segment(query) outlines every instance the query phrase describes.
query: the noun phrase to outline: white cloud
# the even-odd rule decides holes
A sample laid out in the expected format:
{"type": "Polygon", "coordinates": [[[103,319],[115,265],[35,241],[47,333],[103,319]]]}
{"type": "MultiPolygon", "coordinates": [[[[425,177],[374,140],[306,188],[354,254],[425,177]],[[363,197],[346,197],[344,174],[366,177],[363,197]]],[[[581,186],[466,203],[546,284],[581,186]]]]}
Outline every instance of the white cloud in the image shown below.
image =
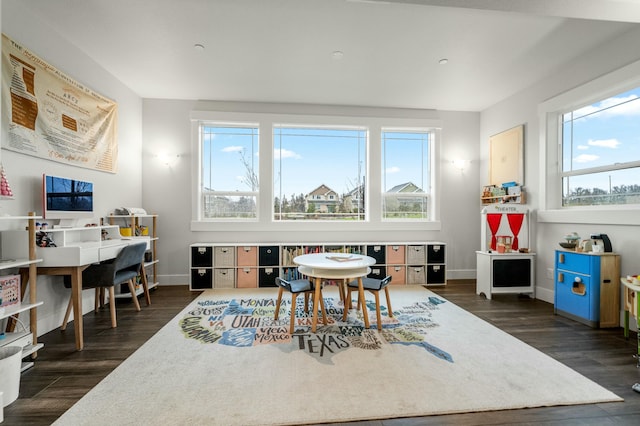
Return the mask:
{"type": "Polygon", "coordinates": [[[586,154],[582,154],[574,158],[575,163],[585,163],[592,162],[598,159],[600,157],[596,155],[586,154]]]}
{"type": "Polygon", "coordinates": [[[579,150],[588,150],[589,148],[588,146],[584,145],[578,145],[576,148],[579,150]]]}
{"type": "Polygon", "coordinates": [[[392,174],[400,172],[400,168],[396,166],[391,167],[387,168],[385,172],[388,174],[392,174]]]}
{"type": "Polygon", "coordinates": [[[279,149],[274,150],[274,159],[277,160],[288,158],[293,158],[298,159],[302,158],[301,156],[293,151],[288,150],[284,149],[279,149]]]}
{"type": "Polygon", "coordinates": [[[241,146],[229,146],[222,149],[222,152],[239,152],[243,151],[244,148],[241,146]]]}
{"type": "Polygon", "coordinates": [[[606,139],[604,140],[589,140],[588,143],[589,146],[593,146],[616,149],[621,143],[616,139],[606,139]]]}

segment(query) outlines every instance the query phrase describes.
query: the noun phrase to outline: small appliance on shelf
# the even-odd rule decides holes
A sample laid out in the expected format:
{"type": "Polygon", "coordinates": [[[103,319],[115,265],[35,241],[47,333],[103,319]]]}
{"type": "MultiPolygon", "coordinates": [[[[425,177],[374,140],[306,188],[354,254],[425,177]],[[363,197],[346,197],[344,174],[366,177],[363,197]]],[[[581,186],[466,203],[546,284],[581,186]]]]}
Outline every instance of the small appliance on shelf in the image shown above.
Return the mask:
{"type": "Polygon", "coordinates": [[[560,246],[566,249],[571,250],[575,250],[580,240],[580,237],[576,232],[572,232],[564,237],[566,241],[567,242],[559,242],[560,246]]]}
{"type": "Polygon", "coordinates": [[[612,245],[610,240],[607,234],[593,234],[589,237],[593,240],[592,248],[593,252],[612,252],[612,245]]]}

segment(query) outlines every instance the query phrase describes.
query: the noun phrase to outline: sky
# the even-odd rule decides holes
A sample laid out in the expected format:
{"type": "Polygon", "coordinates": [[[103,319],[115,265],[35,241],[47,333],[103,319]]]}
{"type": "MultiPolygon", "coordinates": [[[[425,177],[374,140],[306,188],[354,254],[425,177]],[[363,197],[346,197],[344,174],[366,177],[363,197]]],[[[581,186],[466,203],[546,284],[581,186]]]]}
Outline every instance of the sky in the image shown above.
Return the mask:
{"type": "MultiPolygon", "coordinates": [[[[579,109],[574,111],[572,115],[566,113],[563,128],[564,139],[563,166],[564,171],[579,170],[640,160],[640,88],[638,88],[579,109]],[[572,143],[566,143],[572,139],[572,143]]],[[[601,173],[591,176],[573,177],[571,187],[591,188],[596,187],[607,190],[612,186],[640,184],[640,168],[601,173]]]]}

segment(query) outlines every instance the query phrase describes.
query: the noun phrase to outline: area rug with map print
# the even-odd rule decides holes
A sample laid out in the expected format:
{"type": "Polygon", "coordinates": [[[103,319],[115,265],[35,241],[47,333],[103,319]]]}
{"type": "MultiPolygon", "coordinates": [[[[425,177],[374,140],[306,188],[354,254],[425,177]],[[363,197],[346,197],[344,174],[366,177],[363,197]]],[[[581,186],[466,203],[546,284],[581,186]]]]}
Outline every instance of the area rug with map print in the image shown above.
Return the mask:
{"type": "Polygon", "coordinates": [[[366,299],[372,328],[364,328],[362,311],[351,310],[343,323],[343,304],[335,287],[324,288],[324,301],[329,324],[319,323],[316,334],[311,332],[311,317],[304,312],[302,296],[298,299],[295,334],[289,334],[290,295],[285,293],[278,321],[274,320],[277,290],[272,288],[212,290],[203,293],[60,418],[55,425],[97,424],[252,425],[281,425],[377,419],[548,406],[622,401],[618,396],[553,359],[420,286],[391,286],[392,318],[385,303],[382,316],[383,331],[377,331],[374,298],[366,299]]]}

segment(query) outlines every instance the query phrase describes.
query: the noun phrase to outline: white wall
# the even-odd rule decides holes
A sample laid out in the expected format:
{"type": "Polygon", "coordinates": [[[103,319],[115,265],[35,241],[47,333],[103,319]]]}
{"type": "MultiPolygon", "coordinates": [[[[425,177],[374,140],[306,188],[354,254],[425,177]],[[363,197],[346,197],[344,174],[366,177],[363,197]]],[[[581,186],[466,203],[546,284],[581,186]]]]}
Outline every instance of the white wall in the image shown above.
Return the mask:
{"type": "Polygon", "coordinates": [[[143,204],[147,211],[159,214],[159,274],[161,283],[188,283],[188,246],[196,242],[231,242],[370,241],[414,241],[429,240],[447,242],[448,278],[473,278],[475,274],[475,251],[478,246],[480,205],[476,185],[479,153],[478,148],[479,114],[459,112],[300,105],[283,105],[159,100],[145,99],[143,105],[143,187],[143,204]],[[266,227],[250,232],[226,231],[223,226],[216,232],[190,232],[190,221],[192,217],[190,185],[193,171],[191,152],[191,128],[190,115],[191,111],[220,111],[278,113],[293,113],[313,115],[334,115],[415,118],[438,118],[442,123],[440,180],[442,229],[438,231],[422,230],[419,224],[409,231],[343,231],[323,232],[310,229],[282,230],[275,231],[266,227]],[[172,166],[165,166],[154,156],[158,153],[169,153],[171,157],[180,156],[172,166]],[[450,164],[455,157],[473,161],[463,173],[450,164]]]}
{"type": "MultiPolygon", "coordinates": [[[[572,61],[549,77],[529,88],[489,108],[481,113],[480,138],[481,143],[480,152],[482,159],[480,170],[480,185],[486,184],[488,173],[488,140],[490,136],[520,124],[525,124],[525,183],[528,205],[534,212],[534,218],[539,207],[542,194],[540,175],[545,169],[544,161],[540,157],[540,139],[538,111],[538,105],[544,101],[640,59],[640,51],[637,47],[640,42],[640,28],[629,32],[609,43],[597,48],[577,59],[572,61]]],[[[621,255],[621,275],[640,273],[640,227],[620,225],[614,223],[594,224],[582,224],[572,223],[570,219],[565,223],[549,223],[543,222],[533,223],[532,233],[535,237],[535,247],[537,254],[537,297],[553,304],[554,284],[552,270],[554,266],[554,251],[559,248],[558,242],[563,241],[563,236],[575,230],[583,238],[588,238],[591,233],[607,233],[612,241],[614,251],[621,255]]]]}
{"type": "MultiPolygon", "coordinates": [[[[75,79],[117,102],[119,111],[118,133],[119,153],[117,174],[101,172],[62,164],[5,150],[0,153],[15,200],[0,200],[0,206],[3,214],[24,215],[30,210],[42,215],[41,196],[42,173],[55,174],[87,180],[94,182],[96,213],[102,218],[119,205],[142,205],[141,162],[142,100],[66,39],[63,39],[45,23],[26,13],[17,1],[3,1],[2,6],[2,31],[12,39],[26,47],[46,61],[75,79]]],[[[61,277],[43,277],[38,278],[38,299],[46,302],[38,310],[38,331],[42,334],[59,326],[71,291],[63,287],[61,277]]],[[[93,309],[93,291],[86,291],[84,298],[84,312],[93,309]]],[[[4,128],[0,135],[4,141],[7,136],[4,128]]],[[[28,316],[24,315],[20,318],[28,324],[28,316]]]]}

